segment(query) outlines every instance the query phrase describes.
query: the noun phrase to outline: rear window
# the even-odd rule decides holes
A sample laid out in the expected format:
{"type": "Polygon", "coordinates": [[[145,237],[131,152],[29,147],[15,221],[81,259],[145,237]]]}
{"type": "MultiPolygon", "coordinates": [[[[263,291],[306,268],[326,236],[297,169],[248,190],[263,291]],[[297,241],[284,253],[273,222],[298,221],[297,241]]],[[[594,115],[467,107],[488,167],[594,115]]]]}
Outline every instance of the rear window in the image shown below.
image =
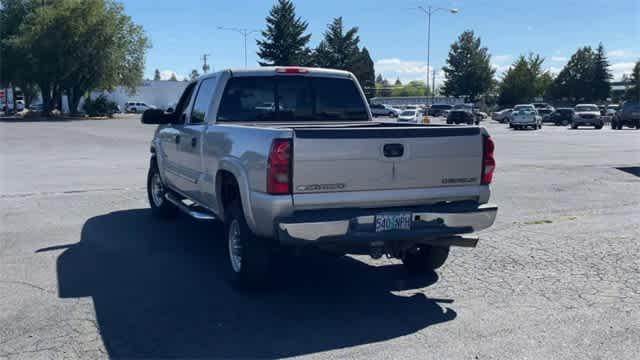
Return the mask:
{"type": "Polygon", "coordinates": [[[640,112],[640,103],[625,103],[623,106],[623,112],[640,112]]]}
{"type": "Polygon", "coordinates": [[[442,104],[435,104],[431,106],[431,109],[442,110],[448,110],[452,108],[452,105],[442,104]]]}
{"type": "Polygon", "coordinates": [[[360,92],[354,82],[350,79],[295,76],[266,76],[261,77],[238,77],[230,79],[225,89],[218,114],[218,121],[244,121],[248,122],[259,121],[357,121],[369,120],[367,109],[360,92]]]}
{"type": "Polygon", "coordinates": [[[598,107],[594,106],[576,106],[575,109],[576,112],[597,112],[599,111],[598,107]]]}

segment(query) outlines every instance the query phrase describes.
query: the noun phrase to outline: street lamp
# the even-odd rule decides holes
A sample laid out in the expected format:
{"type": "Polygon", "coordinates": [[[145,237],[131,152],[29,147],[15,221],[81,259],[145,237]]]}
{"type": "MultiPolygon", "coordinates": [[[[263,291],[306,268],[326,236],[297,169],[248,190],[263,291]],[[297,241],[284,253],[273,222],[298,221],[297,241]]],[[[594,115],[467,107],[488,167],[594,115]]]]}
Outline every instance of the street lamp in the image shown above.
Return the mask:
{"type": "Polygon", "coordinates": [[[428,18],[427,45],[427,58],[426,81],[426,87],[429,88],[429,79],[430,57],[430,35],[431,19],[431,15],[439,11],[444,11],[449,12],[452,14],[456,14],[460,11],[456,8],[434,8],[430,5],[426,7],[420,6],[416,9],[423,12],[428,18]]]}
{"type": "Polygon", "coordinates": [[[259,30],[253,30],[245,28],[240,28],[226,27],[218,26],[217,29],[220,30],[231,31],[239,33],[244,36],[244,52],[245,64],[245,68],[247,68],[247,37],[252,34],[257,32],[258,34],[259,30]]]}

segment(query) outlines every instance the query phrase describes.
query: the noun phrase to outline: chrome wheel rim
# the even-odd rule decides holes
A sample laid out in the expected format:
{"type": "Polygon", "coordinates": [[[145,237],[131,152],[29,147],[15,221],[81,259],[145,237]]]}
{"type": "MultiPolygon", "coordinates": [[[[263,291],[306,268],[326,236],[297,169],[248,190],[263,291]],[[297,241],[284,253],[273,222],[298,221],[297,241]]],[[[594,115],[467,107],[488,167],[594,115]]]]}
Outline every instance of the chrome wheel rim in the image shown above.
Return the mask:
{"type": "Polygon", "coordinates": [[[153,202],[156,207],[161,207],[164,200],[164,195],[165,191],[159,174],[155,173],[152,179],[151,184],[151,193],[153,202]]]}
{"type": "Polygon", "coordinates": [[[229,227],[228,238],[228,247],[230,260],[233,270],[237,273],[241,272],[242,262],[242,249],[240,227],[238,221],[234,219],[231,223],[229,227]]]}

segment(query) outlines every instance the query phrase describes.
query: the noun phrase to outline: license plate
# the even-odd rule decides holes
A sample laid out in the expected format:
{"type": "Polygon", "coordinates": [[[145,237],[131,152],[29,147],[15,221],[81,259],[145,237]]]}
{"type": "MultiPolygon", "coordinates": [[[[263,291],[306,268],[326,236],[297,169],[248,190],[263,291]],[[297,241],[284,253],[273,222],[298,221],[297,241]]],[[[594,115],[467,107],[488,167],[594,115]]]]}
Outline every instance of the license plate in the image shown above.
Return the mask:
{"type": "Polygon", "coordinates": [[[381,232],[399,230],[411,230],[411,213],[402,213],[400,214],[389,214],[377,215],[375,218],[376,232],[381,232]]]}

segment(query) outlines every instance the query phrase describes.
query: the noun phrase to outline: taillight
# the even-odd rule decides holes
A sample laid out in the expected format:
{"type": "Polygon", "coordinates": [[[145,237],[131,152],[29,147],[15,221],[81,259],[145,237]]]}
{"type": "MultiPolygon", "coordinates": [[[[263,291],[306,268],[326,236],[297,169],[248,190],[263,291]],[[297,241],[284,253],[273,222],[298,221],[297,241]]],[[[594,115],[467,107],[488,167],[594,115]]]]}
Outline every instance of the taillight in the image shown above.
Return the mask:
{"type": "Polygon", "coordinates": [[[492,183],[494,173],[496,164],[494,152],[495,150],[495,144],[490,136],[483,136],[484,141],[483,148],[483,160],[482,185],[488,185],[492,183]]]}
{"type": "Polygon", "coordinates": [[[275,139],[272,144],[271,147],[268,160],[267,181],[267,192],[274,195],[291,194],[291,139],[275,139]]]}

